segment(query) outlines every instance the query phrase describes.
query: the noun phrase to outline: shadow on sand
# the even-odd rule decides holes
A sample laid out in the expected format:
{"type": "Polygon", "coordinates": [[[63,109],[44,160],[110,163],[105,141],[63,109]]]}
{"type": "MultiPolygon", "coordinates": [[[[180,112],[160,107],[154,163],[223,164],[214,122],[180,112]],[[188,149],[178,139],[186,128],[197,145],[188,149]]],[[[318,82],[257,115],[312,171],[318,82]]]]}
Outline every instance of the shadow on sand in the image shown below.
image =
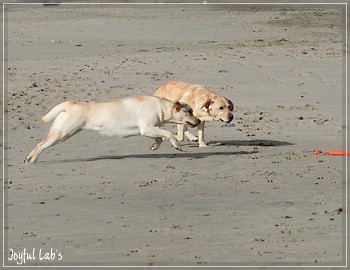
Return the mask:
{"type": "Polygon", "coordinates": [[[219,140],[214,142],[221,145],[240,146],[258,146],[273,147],[291,145],[295,145],[292,143],[284,141],[268,140],[219,140]]]}
{"type": "MultiPolygon", "coordinates": [[[[212,151],[195,152],[191,152],[181,151],[174,153],[158,153],[154,152],[147,154],[146,153],[140,154],[113,155],[100,156],[96,157],[88,158],[66,159],[58,161],[42,161],[42,163],[50,164],[55,163],[81,162],[88,161],[109,160],[134,158],[147,159],[168,158],[166,159],[180,158],[197,159],[201,159],[213,156],[234,156],[255,154],[260,152],[256,150],[248,151],[221,151],[215,146],[257,146],[274,147],[288,145],[294,145],[291,143],[282,141],[260,140],[220,140],[222,141],[210,142],[209,143],[212,147],[206,149],[211,149],[212,151]]],[[[198,147],[198,145],[192,143],[190,144],[183,144],[189,147],[198,147]]]]}

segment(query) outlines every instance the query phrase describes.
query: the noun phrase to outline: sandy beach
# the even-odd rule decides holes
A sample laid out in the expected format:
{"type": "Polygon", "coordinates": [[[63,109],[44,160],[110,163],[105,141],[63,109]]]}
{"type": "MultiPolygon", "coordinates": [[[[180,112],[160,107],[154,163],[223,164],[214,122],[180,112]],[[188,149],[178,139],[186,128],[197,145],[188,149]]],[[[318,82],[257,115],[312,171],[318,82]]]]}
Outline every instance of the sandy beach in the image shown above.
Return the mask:
{"type": "MultiPolygon", "coordinates": [[[[345,157],[314,155],[315,150],[325,151],[345,148],[345,131],[350,129],[345,122],[344,39],[344,5],[294,7],[290,5],[274,7],[270,6],[155,5],[75,6],[11,5],[5,10],[7,17],[7,161],[5,251],[6,265],[20,265],[19,254],[30,253],[23,265],[100,265],[178,265],[199,266],[227,265],[345,266],[345,157]],[[97,133],[84,131],[63,143],[50,148],[40,156],[37,164],[23,164],[24,158],[47,133],[50,125],[41,123],[41,117],[57,104],[67,100],[90,101],[107,101],[135,95],[152,95],[159,85],[168,80],[176,80],[205,85],[232,100],[235,105],[234,120],[229,124],[213,122],[207,124],[206,137],[211,147],[199,148],[195,142],[181,141],[183,152],[176,151],[166,140],[157,152],[148,150],[153,140],[143,137],[122,138],[101,136],[97,133]]],[[[170,124],[163,128],[176,132],[176,127],[170,124]]]]}

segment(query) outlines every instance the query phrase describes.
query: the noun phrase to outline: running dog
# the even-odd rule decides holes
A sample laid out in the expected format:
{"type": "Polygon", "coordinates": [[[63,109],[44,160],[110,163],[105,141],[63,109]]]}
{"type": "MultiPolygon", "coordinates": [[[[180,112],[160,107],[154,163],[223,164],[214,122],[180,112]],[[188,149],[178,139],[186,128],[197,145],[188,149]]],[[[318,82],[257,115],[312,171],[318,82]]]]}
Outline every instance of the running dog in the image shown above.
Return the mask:
{"type": "Polygon", "coordinates": [[[136,96],[115,101],[107,102],[82,102],[68,101],[60,104],[55,107],[42,118],[42,122],[47,123],[54,120],[46,139],[36,145],[29,155],[25,157],[25,162],[35,163],[40,153],[47,148],[64,141],[84,129],[97,131],[104,135],[126,137],[140,135],[152,138],[156,140],[149,150],[157,150],[165,138],[170,140],[173,147],[181,151],[180,146],[174,135],[170,132],[159,128],[162,124],[169,123],[185,124],[194,127],[200,123],[199,119],[193,115],[192,108],[188,105],[179,101],[173,102],[166,99],[152,96],[136,96]]]}
{"type": "Polygon", "coordinates": [[[198,132],[198,138],[190,133],[187,129],[187,124],[178,124],[178,131],[176,138],[180,141],[184,141],[184,134],[191,141],[199,141],[199,147],[208,147],[207,143],[204,140],[204,129],[206,121],[211,121],[218,120],[229,124],[233,119],[233,112],[234,104],[228,99],[219,95],[206,87],[202,85],[191,84],[178,81],[168,81],[159,87],[154,94],[156,96],[168,99],[174,101],[178,100],[184,102],[192,107],[194,115],[200,119],[201,123],[197,126],[198,132]]]}

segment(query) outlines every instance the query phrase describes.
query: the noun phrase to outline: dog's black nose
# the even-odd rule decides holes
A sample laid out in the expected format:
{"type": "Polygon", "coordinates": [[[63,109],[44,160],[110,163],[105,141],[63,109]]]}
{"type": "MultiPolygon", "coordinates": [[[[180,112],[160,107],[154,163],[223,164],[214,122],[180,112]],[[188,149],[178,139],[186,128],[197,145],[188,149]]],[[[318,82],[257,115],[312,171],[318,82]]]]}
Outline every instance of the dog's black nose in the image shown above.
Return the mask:
{"type": "Polygon", "coordinates": [[[233,114],[230,114],[229,117],[229,121],[227,122],[231,122],[232,121],[234,117],[233,114]]]}

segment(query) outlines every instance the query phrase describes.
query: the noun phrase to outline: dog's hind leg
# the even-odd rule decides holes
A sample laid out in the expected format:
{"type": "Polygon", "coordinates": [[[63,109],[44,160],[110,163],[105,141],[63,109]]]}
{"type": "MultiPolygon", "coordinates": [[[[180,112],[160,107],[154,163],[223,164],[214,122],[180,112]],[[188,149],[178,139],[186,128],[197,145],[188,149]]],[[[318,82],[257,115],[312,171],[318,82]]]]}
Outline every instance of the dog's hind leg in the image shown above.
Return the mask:
{"type": "Polygon", "coordinates": [[[40,153],[51,146],[55,145],[66,140],[67,139],[80,131],[80,129],[73,132],[66,134],[61,134],[63,133],[56,130],[51,130],[48,135],[46,139],[36,145],[36,146],[26,158],[24,162],[27,162],[36,163],[37,160],[40,153]]]}
{"type": "Polygon", "coordinates": [[[159,137],[153,139],[155,139],[155,141],[152,145],[150,149],[151,150],[153,151],[159,149],[159,148],[163,141],[163,138],[159,137]]]}
{"type": "Polygon", "coordinates": [[[32,150],[28,156],[26,156],[25,161],[26,162],[36,163],[37,159],[41,152],[47,148],[60,142],[61,138],[61,137],[58,131],[54,129],[51,129],[46,139],[36,145],[36,147],[32,150]]]}
{"type": "Polygon", "coordinates": [[[37,160],[40,153],[49,147],[57,144],[66,140],[75,134],[82,130],[80,125],[73,121],[69,122],[66,117],[58,117],[53,124],[46,138],[41,142],[36,145],[36,146],[25,159],[24,162],[36,163],[37,160]]]}

